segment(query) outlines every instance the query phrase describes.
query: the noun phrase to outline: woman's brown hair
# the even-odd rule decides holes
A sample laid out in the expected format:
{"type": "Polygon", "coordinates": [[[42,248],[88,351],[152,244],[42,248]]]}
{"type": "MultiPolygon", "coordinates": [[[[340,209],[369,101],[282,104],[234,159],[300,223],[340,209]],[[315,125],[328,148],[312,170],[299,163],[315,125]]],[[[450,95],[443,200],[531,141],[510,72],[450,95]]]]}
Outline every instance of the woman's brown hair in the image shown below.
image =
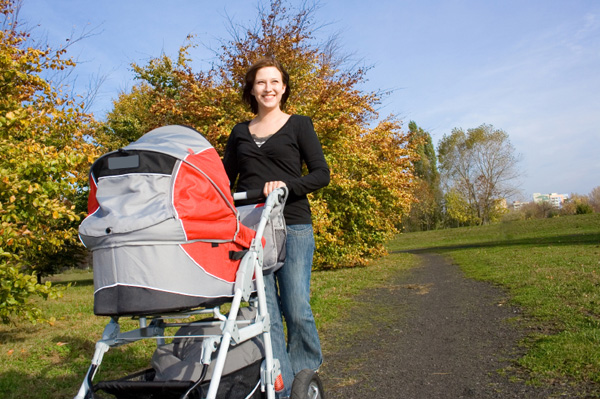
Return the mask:
{"type": "Polygon", "coordinates": [[[264,57],[253,64],[247,71],[245,76],[242,97],[245,102],[250,105],[251,109],[254,114],[258,114],[258,104],[255,98],[251,93],[258,70],[265,67],[275,67],[281,72],[283,83],[286,87],[281,99],[281,106],[284,106],[289,96],[290,92],[289,75],[279,61],[272,57],[264,57]]]}

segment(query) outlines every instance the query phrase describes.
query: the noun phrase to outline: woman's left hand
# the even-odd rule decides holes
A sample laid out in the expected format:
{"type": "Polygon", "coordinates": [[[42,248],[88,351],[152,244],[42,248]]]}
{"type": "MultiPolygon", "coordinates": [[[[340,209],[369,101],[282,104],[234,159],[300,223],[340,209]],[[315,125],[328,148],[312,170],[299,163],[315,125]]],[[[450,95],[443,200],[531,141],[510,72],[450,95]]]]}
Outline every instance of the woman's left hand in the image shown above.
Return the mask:
{"type": "Polygon", "coordinates": [[[284,182],[280,181],[269,181],[271,182],[266,182],[263,189],[263,193],[266,198],[273,190],[274,190],[281,187],[285,187],[286,185],[284,182]]]}

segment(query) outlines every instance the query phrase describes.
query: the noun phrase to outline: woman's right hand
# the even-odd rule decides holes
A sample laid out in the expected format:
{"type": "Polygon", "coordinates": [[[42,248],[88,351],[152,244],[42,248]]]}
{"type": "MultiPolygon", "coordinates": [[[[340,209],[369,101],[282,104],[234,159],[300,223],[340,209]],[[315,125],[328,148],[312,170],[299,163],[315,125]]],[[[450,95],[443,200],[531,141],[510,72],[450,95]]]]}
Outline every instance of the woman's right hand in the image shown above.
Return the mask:
{"type": "Polygon", "coordinates": [[[271,182],[266,182],[263,189],[263,193],[265,197],[265,198],[274,190],[281,187],[286,187],[285,183],[281,181],[269,181],[271,182]]]}

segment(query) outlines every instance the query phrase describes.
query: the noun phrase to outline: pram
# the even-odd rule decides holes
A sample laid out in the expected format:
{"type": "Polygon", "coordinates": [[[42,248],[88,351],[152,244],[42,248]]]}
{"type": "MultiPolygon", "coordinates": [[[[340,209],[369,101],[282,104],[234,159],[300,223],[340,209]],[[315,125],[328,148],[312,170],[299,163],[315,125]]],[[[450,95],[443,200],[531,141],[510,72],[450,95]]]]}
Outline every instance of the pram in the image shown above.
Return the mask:
{"type": "MultiPolygon", "coordinates": [[[[81,241],[92,251],[94,268],[94,314],[111,318],[98,342],[89,369],[75,399],[104,398],[107,393],[119,399],[194,398],[275,398],[275,391],[282,389],[278,360],[273,357],[263,275],[282,266],[285,230],[282,212],[287,195],[286,189],[278,189],[269,195],[263,206],[234,207],[234,201],[260,196],[260,191],[230,195],[228,180],[217,152],[200,133],[188,127],[176,125],[154,129],[124,148],[102,156],[93,165],[90,172],[89,215],[81,224],[79,230],[81,241]],[[157,348],[152,358],[152,368],[112,381],[92,382],[108,349],[143,339],[156,339],[157,348]],[[118,320],[123,317],[136,319],[140,327],[123,333],[118,320]],[[180,328],[173,334],[165,334],[173,328],[180,328]],[[230,306],[227,314],[221,309],[230,306]]],[[[303,370],[295,377],[292,389],[292,399],[323,398],[323,388],[318,375],[311,370],[303,370]]]]}

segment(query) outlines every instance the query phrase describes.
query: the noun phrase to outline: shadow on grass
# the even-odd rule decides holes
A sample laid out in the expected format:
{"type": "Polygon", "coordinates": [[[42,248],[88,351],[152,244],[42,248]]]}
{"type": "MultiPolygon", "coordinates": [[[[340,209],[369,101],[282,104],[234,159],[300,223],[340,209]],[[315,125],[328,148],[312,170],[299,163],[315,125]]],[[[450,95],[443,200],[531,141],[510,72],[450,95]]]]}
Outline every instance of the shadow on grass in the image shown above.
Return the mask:
{"type": "Polygon", "coordinates": [[[91,286],[94,284],[93,279],[83,279],[79,280],[75,279],[76,280],[67,280],[51,282],[53,286],[65,286],[69,284],[73,287],[76,286],[80,287],[91,286]]]}
{"type": "Polygon", "coordinates": [[[37,333],[44,327],[40,324],[30,324],[22,326],[12,325],[8,327],[0,331],[0,345],[4,345],[18,343],[27,341],[32,333],[37,333]]]}
{"type": "Polygon", "coordinates": [[[512,247],[514,246],[529,247],[573,245],[600,245],[600,233],[586,233],[584,234],[577,234],[530,238],[497,240],[485,242],[454,244],[417,248],[402,250],[394,250],[389,253],[411,253],[415,254],[431,252],[441,252],[462,249],[504,247],[512,247]]]}

